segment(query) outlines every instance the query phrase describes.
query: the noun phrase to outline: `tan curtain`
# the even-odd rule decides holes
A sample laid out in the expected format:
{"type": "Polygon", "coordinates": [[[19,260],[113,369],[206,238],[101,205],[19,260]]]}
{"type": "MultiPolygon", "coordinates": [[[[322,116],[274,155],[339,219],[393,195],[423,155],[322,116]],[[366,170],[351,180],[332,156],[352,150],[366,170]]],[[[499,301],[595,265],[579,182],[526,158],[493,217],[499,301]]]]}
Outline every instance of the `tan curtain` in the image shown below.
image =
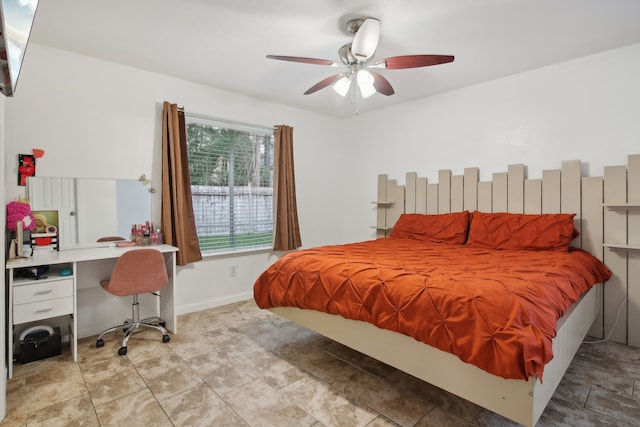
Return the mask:
{"type": "Polygon", "coordinates": [[[162,165],[162,226],[165,239],[165,243],[178,247],[176,264],[182,266],[202,259],[196,232],[192,201],[186,142],[186,130],[184,112],[174,104],[164,102],[163,108],[162,141],[163,156],[162,165]]]}
{"type": "Polygon", "coordinates": [[[278,125],[275,130],[275,165],[274,176],[275,180],[274,191],[275,219],[274,250],[279,251],[293,250],[301,247],[301,240],[298,220],[296,196],[294,172],[293,147],[293,128],[285,125],[278,125]]]}

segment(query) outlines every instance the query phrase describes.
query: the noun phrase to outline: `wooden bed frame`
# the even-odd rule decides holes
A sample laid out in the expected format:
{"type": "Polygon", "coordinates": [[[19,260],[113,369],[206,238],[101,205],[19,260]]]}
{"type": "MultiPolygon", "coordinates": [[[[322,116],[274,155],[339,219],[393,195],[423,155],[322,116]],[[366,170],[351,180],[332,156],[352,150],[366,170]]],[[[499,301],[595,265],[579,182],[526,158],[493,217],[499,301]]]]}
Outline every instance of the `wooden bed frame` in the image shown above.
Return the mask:
{"type": "MultiPolygon", "coordinates": [[[[627,185],[627,175],[640,178],[640,155],[631,155],[629,159],[629,171],[625,166],[605,168],[605,177],[583,177],[581,161],[562,162],[561,170],[543,170],[542,179],[526,180],[524,165],[510,165],[507,173],[493,173],[491,182],[480,182],[478,168],[465,168],[464,175],[453,176],[449,170],[441,170],[438,174],[439,183],[428,183],[426,178],[418,178],[416,173],[406,173],[406,185],[402,186],[382,175],[378,175],[377,222],[376,228],[378,237],[386,236],[402,213],[438,214],[466,210],[471,211],[525,213],[576,213],[574,223],[580,234],[571,245],[587,250],[600,259],[612,261],[614,275],[607,285],[598,284],[573,305],[558,322],[558,332],[553,341],[553,359],[544,367],[543,382],[531,377],[527,381],[501,378],[462,361],[456,356],[424,344],[404,335],[381,329],[369,323],[346,319],[340,316],[291,307],[278,307],[269,309],[279,315],[325,336],[526,426],[535,426],[586,334],[603,338],[614,326],[613,319],[625,297],[640,302],[640,283],[627,273],[640,272],[640,258],[636,256],[640,245],[628,243],[630,239],[640,244],[640,225],[636,232],[630,228],[640,223],[640,179],[635,191],[632,184],[627,185]],[[620,243],[605,243],[606,237],[620,243]],[[608,305],[604,305],[605,291],[608,305]]],[[[640,313],[640,304],[627,306],[629,319],[640,313]]],[[[639,331],[628,333],[630,341],[639,331]]],[[[622,318],[618,328],[627,328],[622,318]]],[[[619,335],[627,336],[627,330],[622,330],[619,335]]]]}

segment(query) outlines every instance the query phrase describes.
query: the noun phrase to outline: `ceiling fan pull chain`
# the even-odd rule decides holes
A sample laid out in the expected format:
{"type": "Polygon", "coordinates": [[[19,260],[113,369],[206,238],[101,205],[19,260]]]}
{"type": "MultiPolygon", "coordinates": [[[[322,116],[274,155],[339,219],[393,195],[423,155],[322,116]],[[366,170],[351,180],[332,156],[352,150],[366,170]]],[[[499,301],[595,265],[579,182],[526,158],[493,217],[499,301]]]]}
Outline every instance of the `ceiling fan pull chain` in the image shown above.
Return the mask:
{"type": "Polygon", "coordinates": [[[350,100],[351,104],[355,104],[357,100],[357,88],[356,90],[357,84],[354,83],[355,77],[351,77],[350,82],[349,92],[350,100]]]}
{"type": "Polygon", "coordinates": [[[359,116],[359,106],[358,85],[357,78],[358,80],[357,73],[354,77],[354,82],[352,83],[353,91],[355,99],[355,107],[356,105],[355,114],[359,116]]]}

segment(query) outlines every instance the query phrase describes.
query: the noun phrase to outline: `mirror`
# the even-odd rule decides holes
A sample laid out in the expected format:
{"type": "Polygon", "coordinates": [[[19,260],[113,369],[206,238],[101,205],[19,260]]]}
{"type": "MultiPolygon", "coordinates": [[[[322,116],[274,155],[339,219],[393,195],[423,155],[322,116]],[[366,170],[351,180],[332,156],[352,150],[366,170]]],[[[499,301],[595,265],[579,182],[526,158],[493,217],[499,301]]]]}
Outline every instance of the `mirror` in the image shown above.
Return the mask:
{"type": "Polygon", "coordinates": [[[0,92],[7,96],[13,96],[15,92],[18,78],[34,20],[36,9],[38,4],[38,0],[0,0],[0,58],[0,92]]]}
{"type": "Polygon", "coordinates": [[[152,203],[149,188],[137,180],[98,179],[87,178],[29,177],[27,181],[27,196],[30,201],[32,211],[58,210],[58,227],[60,250],[95,245],[98,238],[106,236],[119,236],[129,239],[132,224],[142,224],[152,219],[151,210],[152,203]]]}

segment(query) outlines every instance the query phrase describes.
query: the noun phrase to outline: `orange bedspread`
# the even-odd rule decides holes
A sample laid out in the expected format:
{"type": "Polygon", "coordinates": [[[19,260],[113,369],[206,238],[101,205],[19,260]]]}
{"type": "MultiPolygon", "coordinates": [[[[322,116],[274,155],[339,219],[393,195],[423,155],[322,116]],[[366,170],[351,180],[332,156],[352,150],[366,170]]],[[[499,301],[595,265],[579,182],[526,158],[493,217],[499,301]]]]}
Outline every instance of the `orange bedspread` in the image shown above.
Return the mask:
{"type": "Polygon", "coordinates": [[[595,284],[606,281],[611,273],[600,261],[586,252],[573,248],[568,252],[555,251],[491,250],[459,245],[435,244],[389,237],[365,242],[315,248],[288,253],[262,273],[254,285],[254,297],[259,307],[292,306],[320,311],[371,323],[379,327],[401,333],[450,353],[491,373],[506,378],[542,377],[544,366],[553,357],[551,340],[556,334],[556,322],[570,305],[595,284]]]}

